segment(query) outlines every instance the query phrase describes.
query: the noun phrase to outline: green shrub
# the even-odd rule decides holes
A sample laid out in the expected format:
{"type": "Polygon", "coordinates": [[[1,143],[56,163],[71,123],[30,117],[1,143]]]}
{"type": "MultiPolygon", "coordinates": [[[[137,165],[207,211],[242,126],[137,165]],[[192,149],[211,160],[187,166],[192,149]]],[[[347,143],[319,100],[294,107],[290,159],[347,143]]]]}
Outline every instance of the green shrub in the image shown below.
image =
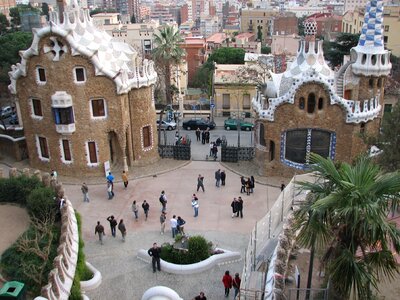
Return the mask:
{"type": "MultiPolygon", "coordinates": [[[[188,250],[178,250],[174,248],[172,244],[166,243],[161,246],[161,258],[166,261],[171,263],[180,264],[190,264],[199,262],[208,258],[210,254],[212,247],[212,243],[207,241],[204,237],[200,236],[194,236],[189,238],[188,243],[188,250]]],[[[182,238],[182,236],[174,238],[178,243],[182,238]]]]}
{"type": "Polygon", "coordinates": [[[0,202],[4,202],[15,203],[22,205],[26,205],[27,199],[31,192],[36,189],[44,186],[36,177],[18,176],[20,177],[6,178],[0,178],[0,202]]]}
{"type": "Polygon", "coordinates": [[[207,259],[210,255],[210,249],[209,245],[207,241],[204,237],[200,236],[194,236],[189,238],[188,243],[189,252],[190,260],[194,262],[198,262],[207,259]]]}
{"type": "Polygon", "coordinates": [[[32,218],[33,217],[43,220],[54,217],[56,213],[58,208],[55,199],[55,194],[53,190],[49,188],[45,187],[41,187],[36,189],[32,191],[28,197],[27,202],[27,206],[28,212],[32,218]]]}
{"type": "Polygon", "coordinates": [[[42,257],[35,253],[46,248],[49,243],[49,233],[43,233],[36,227],[31,225],[25,233],[10,247],[2,254],[0,264],[2,269],[2,273],[7,279],[20,281],[26,284],[28,292],[36,296],[36,295],[40,294],[41,287],[47,284],[49,272],[53,269],[53,261],[57,254],[57,248],[59,244],[60,230],[59,224],[50,225],[50,228],[53,238],[50,245],[50,250],[47,257],[42,257]],[[30,249],[24,250],[19,247],[21,240],[27,241],[34,241],[38,234],[42,237],[37,244],[32,242],[27,245],[30,249]]]}

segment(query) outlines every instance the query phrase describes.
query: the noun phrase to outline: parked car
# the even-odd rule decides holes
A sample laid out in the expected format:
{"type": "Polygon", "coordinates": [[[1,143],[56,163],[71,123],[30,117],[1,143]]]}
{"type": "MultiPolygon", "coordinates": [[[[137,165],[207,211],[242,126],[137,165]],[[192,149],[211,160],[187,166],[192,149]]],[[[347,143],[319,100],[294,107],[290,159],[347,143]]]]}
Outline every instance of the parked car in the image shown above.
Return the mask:
{"type": "MultiPolygon", "coordinates": [[[[238,120],[230,118],[229,118],[224,121],[224,126],[225,130],[237,130],[237,124],[238,120]]],[[[241,130],[250,131],[254,128],[254,124],[250,123],[251,122],[239,121],[241,130]]]]}
{"type": "Polygon", "coordinates": [[[5,118],[6,118],[12,115],[13,111],[11,106],[6,106],[1,109],[0,117],[5,118]]]}
{"type": "MultiPolygon", "coordinates": [[[[161,123],[161,129],[164,130],[175,130],[177,126],[177,124],[173,121],[168,121],[162,120],[161,123]]],[[[159,119],[157,119],[157,129],[159,125],[159,119]]]]}
{"type": "Polygon", "coordinates": [[[10,118],[9,120],[9,124],[15,125],[19,124],[18,118],[16,113],[13,113],[10,118]]]}
{"type": "Polygon", "coordinates": [[[211,130],[215,128],[216,125],[215,122],[212,122],[205,119],[199,118],[192,118],[192,119],[184,121],[182,127],[187,130],[195,130],[198,128],[201,130],[205,130],[208,128],[211,130]]]}

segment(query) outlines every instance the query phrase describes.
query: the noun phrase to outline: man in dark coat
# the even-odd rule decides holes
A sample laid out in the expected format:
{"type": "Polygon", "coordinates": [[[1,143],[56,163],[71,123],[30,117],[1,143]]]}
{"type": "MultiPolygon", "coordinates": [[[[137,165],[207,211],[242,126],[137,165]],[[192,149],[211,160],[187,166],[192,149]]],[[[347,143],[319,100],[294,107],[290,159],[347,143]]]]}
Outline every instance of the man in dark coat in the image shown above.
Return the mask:
{"type": "Polygon", "coordinates": [[[157,243],[153,243],[153,247],[148,250],[148,254],[152,257],[152,261],[153,273],[157,272],[156,271],[156,264],[158,271],[161,271],[160,262],[160,260],[161,248],[157,246],[157,243]]]}

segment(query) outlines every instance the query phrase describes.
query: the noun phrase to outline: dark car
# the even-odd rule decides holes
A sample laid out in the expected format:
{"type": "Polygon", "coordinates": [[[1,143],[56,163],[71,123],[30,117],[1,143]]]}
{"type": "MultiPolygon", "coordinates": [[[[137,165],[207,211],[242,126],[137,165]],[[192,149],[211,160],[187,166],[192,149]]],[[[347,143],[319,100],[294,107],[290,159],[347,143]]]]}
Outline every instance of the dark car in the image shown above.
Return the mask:
{"type": "Polygon", "coordinates": [[[198,128],[201,130],[206,130],[208,127],[210,130],[215,128],[216,125],[215,122],[212,122],[205,119],[199,118],[195,118],[188,120],[184,121],[182,127],[187,130],[195,130],[198,128]]]}

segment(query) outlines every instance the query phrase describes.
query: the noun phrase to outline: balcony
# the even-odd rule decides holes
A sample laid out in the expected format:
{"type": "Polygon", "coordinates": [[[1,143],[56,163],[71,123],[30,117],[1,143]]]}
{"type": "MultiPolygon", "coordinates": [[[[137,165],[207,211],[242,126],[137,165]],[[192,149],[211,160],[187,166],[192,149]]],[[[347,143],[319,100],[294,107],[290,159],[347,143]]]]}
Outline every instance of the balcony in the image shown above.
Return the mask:
{"type": "Polygon", "coordinates": [[[76,128],[75,127],[75,123],[70,123],[72,124],[56,124],[56,129],[57,133],[64,134],[70,134],[74,133],[76,128]]]}

